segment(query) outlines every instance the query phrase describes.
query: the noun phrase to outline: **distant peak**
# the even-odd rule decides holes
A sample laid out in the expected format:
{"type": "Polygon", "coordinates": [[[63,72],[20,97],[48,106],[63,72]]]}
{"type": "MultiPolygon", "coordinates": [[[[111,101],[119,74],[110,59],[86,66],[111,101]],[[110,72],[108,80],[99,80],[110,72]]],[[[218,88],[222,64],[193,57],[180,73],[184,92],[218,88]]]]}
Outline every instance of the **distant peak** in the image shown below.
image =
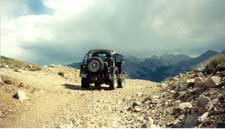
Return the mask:
{"type": "Polygon", "coordinates": [[[212,50],[208,50],[204,53],[219,53],[216,51],[212,50]]]}
{"type": "Polygon", "coordinates": [[[224,54],[225,54],[225,50],[224,50],[219,53],[224,54]]]}
{"type": "Polygon", "coordinates": [[[205,55],[211,55],[218,54],[218,52],[212,50],[208,50],[202,54],[202,56],[205,55]]]}
{"type": "Polygon", "coordinates": [[[157,55],[152,55],[154,56],[150,57],[156,59],[160,57],[157,55]]]}

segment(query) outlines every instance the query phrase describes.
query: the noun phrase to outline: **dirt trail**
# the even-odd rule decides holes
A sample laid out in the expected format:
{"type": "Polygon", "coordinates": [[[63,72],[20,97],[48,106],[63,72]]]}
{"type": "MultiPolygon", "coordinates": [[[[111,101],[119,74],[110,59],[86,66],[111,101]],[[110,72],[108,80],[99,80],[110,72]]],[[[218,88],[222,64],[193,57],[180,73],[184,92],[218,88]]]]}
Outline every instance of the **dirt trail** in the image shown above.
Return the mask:
{"type": "MultiPolygon", "coordinates": [[[[157,84],[149,81],[135,80],[127,80],[125,88],[113,90],[108,90],[106,86],[101,90],[96,90],[92,87],[88,90],[81,89],[78,74],[78,70],[71,69],[69,68],[60,67],[56,68],[47,68],[40,71],[32,71],[20,70],[18,73],[11,69],[0,69],[0,76],[8,77],[12,78],[18,82],[22,82],[29,88],[24,88],[29,98],[28,100],[22,101],[16,100],[13,98],[7,98],[15,108],[14,113],[12,113],[6,117],[0,117],[0,127],[139,127],[132,122],[132,117],[129,121],[130,113],[126,110],[132,105],[132,101],[143,98],[143,96],[158,94],[160,89],[157,84]],[[58,75],[58,71],[63,71],[69,73],[69,76],[62,77],[58,75]]],[[[13,96],[14,92],[13,92],[6,93],[13,96]]],[[[0,103],[6,101],[6,99],[2,100],[0,98],[0,103]]],[[[5,85],[0,84],[3,88],[5,85]]]]}

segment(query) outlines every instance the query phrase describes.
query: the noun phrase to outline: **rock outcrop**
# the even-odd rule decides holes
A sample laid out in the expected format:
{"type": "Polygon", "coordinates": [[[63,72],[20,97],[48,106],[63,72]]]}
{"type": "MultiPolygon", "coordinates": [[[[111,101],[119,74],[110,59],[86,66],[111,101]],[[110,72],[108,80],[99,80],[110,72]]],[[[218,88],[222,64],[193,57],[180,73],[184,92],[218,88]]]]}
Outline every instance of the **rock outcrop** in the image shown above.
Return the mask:
{"type": "Polygon", "coordinates": [[[15,98],[22,101],[28,99],[25,92],[24,91],[19,89],[14,96],[15,98]]]}
{"type": "Polygon", "coordinates": [[[165,96],[172,96],[166,99],[171,99],[176,102],[178,100],[178,111],[176,105],[177,104],[172,104],[174,108],[174,112],[173,114],[177,120],[172,124],[166,126],[169,127],[218,127],[224,125],[225,115],[224,116],[225,108],[224,110],[225,104],[225,75],[220,73],[224,73],[224,69],[220,68],[220,71],[214,72],[210,74],[207,74],[202,71],[193,71],[184,73],[177,76],[165,82],[169,85],[169,86],[166,92],[164,92],[165,96]],[[179,116],[181,116],[184,115],[184,119],[179,119],[179,116]]]}

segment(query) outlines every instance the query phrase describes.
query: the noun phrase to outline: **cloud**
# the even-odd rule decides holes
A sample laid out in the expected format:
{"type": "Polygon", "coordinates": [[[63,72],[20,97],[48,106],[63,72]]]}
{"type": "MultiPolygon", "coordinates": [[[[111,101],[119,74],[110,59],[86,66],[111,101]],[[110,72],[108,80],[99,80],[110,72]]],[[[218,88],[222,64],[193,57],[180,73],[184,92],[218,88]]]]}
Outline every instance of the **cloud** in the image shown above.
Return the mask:
{"type": "Polygon", "coordinates": [[[126,54],[130,54],[143,57],[149,56],[153,54],[174,53],[179,53],[198,54],[207,49],[211,49],[220,50],[225,48],[225,45],[223,45],[225,32],[225,18],[223,12],[225,12],[225,1],[221,0],[193,0],[185,1],[175,0],[171,1],[165,0],[132,1],[128,0],[65,0],[49,0],[41,1],[43,6],[52,12],[44,11],[47,13],[33,13],[31,5],[25,2],[21,5],[16,5],[12,0],[7,3],[0,3],[6,5],[10,5],[1,12],[4,19],[3,48],[3,55],[5,55],[37,63],[45,64],[52,63],[61,63],[65,64],[71,62],[80,60],[87,50],[93,48],[100,48],[113,49],[126,54]],[[19,7],[21,11],[17,14],[12,13],[19,7]]]}
{"type": "Polygon", "coordinates": [[[29,9],[28,9],[26,4],[24,0],[19,1],[17,0],[1,0],[0,3],[1,6],[0,11],[0,16],[4,17],[2,16],[12,17],[18,15],[24,15],[28,14],[29,9]]]}

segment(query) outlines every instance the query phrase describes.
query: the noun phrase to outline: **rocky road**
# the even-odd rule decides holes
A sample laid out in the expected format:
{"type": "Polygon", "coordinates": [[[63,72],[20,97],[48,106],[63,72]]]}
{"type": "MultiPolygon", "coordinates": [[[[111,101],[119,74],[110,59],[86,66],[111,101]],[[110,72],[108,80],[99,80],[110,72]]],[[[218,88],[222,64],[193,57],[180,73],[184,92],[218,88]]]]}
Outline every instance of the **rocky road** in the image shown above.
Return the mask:
{"type": "Polygon", "coordinates": [[[44,68],[40,71],[16,70],[5,68],[1,68],[0,74],[2,82],[0,82],[1,93],[0,105],[5,106],[5,110],[1,109],[0,120],[0,127],[78,127],[140,127],[148,125],[153,126],[152,119],[147,116],[145,118],[138,115],[143,109],[137,105],[131,110],[129,109],[133,106],[133,102],[142,100],[147,96],[157,95],[160,90],[159,84],[153,82],[140,80],[127,80],[125,88],[113,90],[109,90],[107,86],[103,86],[101,90],[97,90],[93,87],[87,90],[83,90],[80,86],[80,81],[78,75],[79,71],[74,69],[60,66],[61,67],[52,67],[44,68]],[[27,99],[23,100],[19,100],[12,97],[18,90],[19,89],[25,92],[27,99]],[[60,72],[64,72],[63,76],[57,74],[60,72]],[[6,82],[10,79],[10,83],[6,82]]]}

